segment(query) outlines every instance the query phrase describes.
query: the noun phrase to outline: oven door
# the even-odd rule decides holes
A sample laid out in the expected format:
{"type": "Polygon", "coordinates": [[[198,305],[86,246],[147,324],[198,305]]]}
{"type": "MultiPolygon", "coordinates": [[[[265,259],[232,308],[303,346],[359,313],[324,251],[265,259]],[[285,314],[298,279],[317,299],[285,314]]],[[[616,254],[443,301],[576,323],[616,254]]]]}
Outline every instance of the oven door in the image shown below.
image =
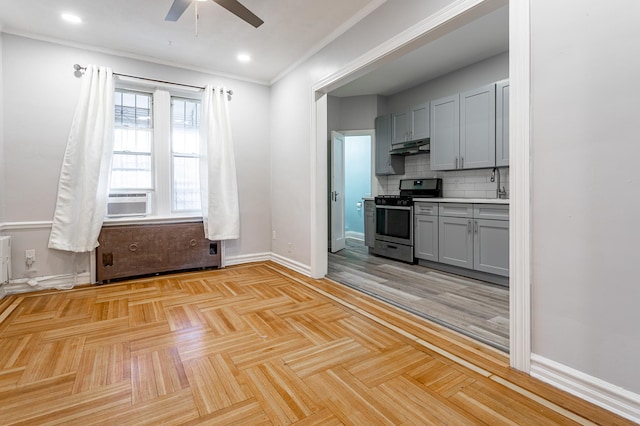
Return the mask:
{"type": "Polygon", "coordinates": [[[379,240],[393,243],[413,246],[413,206],[398,206],[376,205],[376,240],[379,240]]]}

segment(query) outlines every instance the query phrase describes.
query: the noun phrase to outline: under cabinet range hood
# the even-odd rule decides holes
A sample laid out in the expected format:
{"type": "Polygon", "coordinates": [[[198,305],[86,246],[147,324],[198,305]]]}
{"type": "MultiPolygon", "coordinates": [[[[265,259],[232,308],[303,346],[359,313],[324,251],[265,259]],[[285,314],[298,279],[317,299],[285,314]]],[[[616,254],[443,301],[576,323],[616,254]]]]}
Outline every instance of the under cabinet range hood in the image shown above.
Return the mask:
{"type": "Polygon", "coordinates": [[[389,154],[396,155],[413,155],[421,153],[430,153],[430,139],[425,139],[423,140],[413,141],[400,143],[396,144],[392,144],[389,154]]]}

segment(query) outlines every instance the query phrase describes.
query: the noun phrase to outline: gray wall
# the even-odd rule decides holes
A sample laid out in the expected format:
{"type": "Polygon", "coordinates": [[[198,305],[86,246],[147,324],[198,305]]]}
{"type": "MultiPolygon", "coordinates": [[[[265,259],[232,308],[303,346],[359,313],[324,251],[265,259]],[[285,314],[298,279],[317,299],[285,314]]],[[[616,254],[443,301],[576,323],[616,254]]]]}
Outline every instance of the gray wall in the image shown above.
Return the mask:
{"type": "Polygon", "coordinates": [[[636,54],[640,37],[640,2],[633,0],[606,2],[595,0],[567,1],[532,1],[532,161],[533,245],[532,320],[533,352],[636,393],[640,393],[640,280],[638,275],[640,230],[638,223],[640,209],[638,159],[640,155],[640,112],[636,98],[640,97],[640,57],[636,54]]]}
{"type": "Polygon", "coordinates": [[[11,225],[4,233],[13,236],[13,278],[24,276],[24,249],[35,247],[37,276],[47,276],[88,270],[88,256],[80,256],[76,265],[65,252],[50,250],[46,247],[50,229],[46,224],[53,217],[59,174],[70,125],[82,81],[73,75],[73,63],[85,64],[90,63],[110,66],[116,72],[199,85],[210,83],[224,85],[235,90],[230,106],[236,155],[241,215],[241,238],[226,244],[228,257],[270,252],[269,163],[269,88],[261,85],[79,49],[12,35],[4,34],[2,83],[4,87],[2,98],[4,109],[4,165],[2,169],[5,185],[4,222],[11,225]]]}
{"type": "Polygon", "coordinates": [[[272,249],[275,254],[285,257],[303,266],[310,266],[310,198],[311,172],[314,168],[310,163],[311,132],[310,128],[312,85],[324,77],[330,75],[359,56],[398,34],[449,4],[452,0],[389,0],[340,37],[274,84],[271,92],[272,194],[271,198],[273,229],[277,231],[277,239],[272,242],[272,249]],[[291,242],[291,253],[287,247],[291,242]]]}
{"type": "Polygon", "coordinates": [[[391,96],[387,96],[387,111],[382,112],[396,112],[405,110],[416,105],[468,90],[497,81],[508,78],[509,72],[509,58],[508,51],[452,72],[445,75],[391,96]]]}

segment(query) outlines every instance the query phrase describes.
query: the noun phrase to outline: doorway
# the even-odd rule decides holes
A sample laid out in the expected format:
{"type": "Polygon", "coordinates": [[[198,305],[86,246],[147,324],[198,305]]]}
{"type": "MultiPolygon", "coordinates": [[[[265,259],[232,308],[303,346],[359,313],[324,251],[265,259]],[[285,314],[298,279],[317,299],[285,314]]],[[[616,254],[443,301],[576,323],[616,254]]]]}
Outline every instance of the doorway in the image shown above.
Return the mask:
{"type": "MultiPolygon", "coordinates": [[[[520,2],[509,0],[509,41],[510,45],[509,76],[511,84],[510,117],[510,137],[511,141],[510,162],[513,173],[510,180],[511,193],[510,224],[510,365],[517,369],[529,373],[531,363],[531,235],[530,136],[530,1],[520,2]]],[[[327,93],[375,68],[380,64],[395,59],[415,46],[427,43],[440,33],[433,30],[437,28],[447,32],[468,21],[469,17],[481,15],[493,10],[494,3],[487,1],[464,5],[457,8],[452,8],[435,18],[423,21],[419,26],[395,38],[393,43],[381,46],[330,76],[313,84],[312,91],[315,100],[312,104],[312,127],[315,131],[315,138],[312,142],[312,159],[316,172],[311,175],[312,200],[311,217],[311,276],[317,278],[324,276],[327,270],[326,247],[326,220],[323,216],[328,210],[321,207],[326,202],[327,180],[322,175],[327,169],[326,145],[327,135],[327,93]]]]}
{"type": "Polygon", "coordinates": [[[372,155],[374,135],[374,130],[332,132],[330,174],[331,178],[330,187],[330,242],[330,252],[335,253],[345,248],[346,239],[364,241],[364,198],[371,197],[372,191],[372,155]]]}

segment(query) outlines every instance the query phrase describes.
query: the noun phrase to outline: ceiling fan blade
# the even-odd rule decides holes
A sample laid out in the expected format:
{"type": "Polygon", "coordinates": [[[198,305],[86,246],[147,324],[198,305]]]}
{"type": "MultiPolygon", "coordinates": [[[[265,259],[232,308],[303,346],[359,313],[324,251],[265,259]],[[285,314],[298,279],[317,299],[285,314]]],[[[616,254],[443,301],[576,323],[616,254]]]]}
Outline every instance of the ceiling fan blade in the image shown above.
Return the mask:
{"type": "Polygon", "coordinates": [[[174,0],[174,1],[164,21],[173,21],[173,22],[177,21],[184,12],[188,6],[192,3],[192,0],[174,0]]]}
{"type": "Polygon", "coordinates": [[[257,28],[265,22],[254,14],[248,9],[236,0],[212,0],[245,21],[250,24],[257,28]]]}

